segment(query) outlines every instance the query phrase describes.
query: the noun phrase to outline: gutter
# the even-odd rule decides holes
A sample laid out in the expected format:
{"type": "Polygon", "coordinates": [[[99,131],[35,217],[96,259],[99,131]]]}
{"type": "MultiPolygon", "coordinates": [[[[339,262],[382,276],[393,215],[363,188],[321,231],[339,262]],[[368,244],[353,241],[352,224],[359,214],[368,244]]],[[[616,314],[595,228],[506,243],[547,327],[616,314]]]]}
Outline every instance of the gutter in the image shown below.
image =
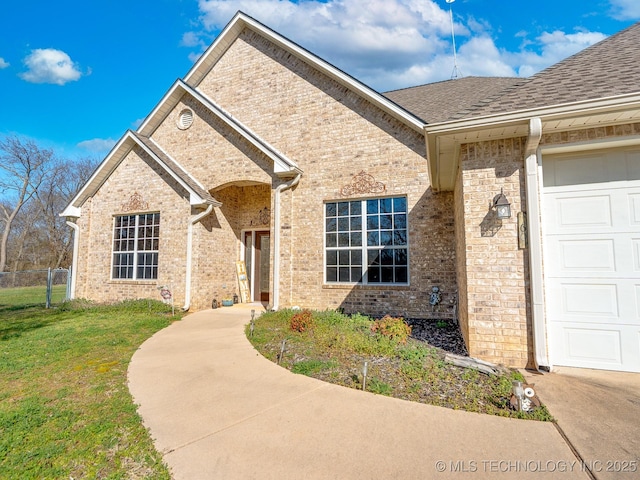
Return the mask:
{"type": "Polygon", "coordinates": [[[280,266],[280,196],[281,192],[292,188],[298,184],[302,174],[301,173],[297,173],[296,177],[288,183],[283,183],[276,188],[274,206],[274,254],[273,277],[274,280],[272,310],[278,310],[279,306],[279,288],[280,266]]]}
{"type": "Polygon", "coordinates": [[[538,107],[507,113],[492,114],[478,117],[427,124],[424,128],[431,134],[449,134],[470,129],[485,128],[525,122],[535,118],[540,118],[544,117],[546,121],[558,120],[567,117],[572,117],[582,115],[594,115],[622,109],[632,109],[637,108],[640,101],[640,94],[634,93],[597,99],[585,100],[550,106],[538,107]]]}
{"type": "MultiPolygon", "coordinates": [[[[77,277],[77,266],[79,250],[79,245],[80,229],[78,225],[73,221],[67,219],[66,224],[73,229],[74,234],[73,237],[73,252],[72,256],[71,279],[71,285],[69,295],[69,299],[71,300],[75,298],[76,283],[77,277]]],[[[66,217],[69,218],[77,218],[75,217],[66,217]]]]}
{"type": "Polygon", "coordinates": [[[192,255],[193,231],[194,225],[210,214],[212,212],[214,205],[210,203],[205,211],[195,215],[190,219],[188,227],[187,238],[187,250],[186,267],[185,290],[185,303],[181,310],[188,311],[190,307],[191,295],[192,271],[192,255]]]}
{"type": "Polygon", "coordinates": [[[539,371],[541,366],[550,367],[547,351],[545,316],[544,302],[542,246],[540,237],[541,233],[540,210],[540,189],[538,159],[537,151],[542,135],[542,123],[539,117],[529,119],[529,132],[525,147],[525,191],[527,207],[527,221],[531,290],[533,343],[535,367],[539,371]]]}

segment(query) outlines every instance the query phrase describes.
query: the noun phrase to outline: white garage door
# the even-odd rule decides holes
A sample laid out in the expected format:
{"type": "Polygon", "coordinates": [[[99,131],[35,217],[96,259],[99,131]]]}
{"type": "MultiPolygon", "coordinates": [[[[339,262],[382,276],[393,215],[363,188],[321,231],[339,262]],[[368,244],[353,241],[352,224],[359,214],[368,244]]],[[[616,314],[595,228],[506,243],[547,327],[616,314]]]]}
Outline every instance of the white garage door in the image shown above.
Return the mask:
{"type": "Polygon", "coordinates": [[[543,157],[543,221],[544,275],[547,325],[551,364],[591,368],[640,372],[640,148],[543,157]]]}

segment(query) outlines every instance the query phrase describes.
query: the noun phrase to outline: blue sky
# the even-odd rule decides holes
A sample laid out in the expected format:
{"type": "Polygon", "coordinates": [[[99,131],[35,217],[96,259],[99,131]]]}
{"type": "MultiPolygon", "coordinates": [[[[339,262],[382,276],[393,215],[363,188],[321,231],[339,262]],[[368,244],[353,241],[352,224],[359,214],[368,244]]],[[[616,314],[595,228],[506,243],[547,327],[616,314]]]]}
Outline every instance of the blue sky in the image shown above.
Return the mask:
{"type": "Polygon", "coordinates": [[[103,157],[128,128],[135,129],[178,77],[183,77],[197,58],[239,9],[381,92],[452,78],[453,62],[449,6],[453,14],[459,76],[528,76],[640,20],[640,0],[540,0],[536,3],[514,0],[455,0],[451,5],[444,0],[143,0],[60,0],[56,1],[26,0],[4,3],[0,17],[0,136],[15,135],[29,138],[65,157],[103,157]]]}

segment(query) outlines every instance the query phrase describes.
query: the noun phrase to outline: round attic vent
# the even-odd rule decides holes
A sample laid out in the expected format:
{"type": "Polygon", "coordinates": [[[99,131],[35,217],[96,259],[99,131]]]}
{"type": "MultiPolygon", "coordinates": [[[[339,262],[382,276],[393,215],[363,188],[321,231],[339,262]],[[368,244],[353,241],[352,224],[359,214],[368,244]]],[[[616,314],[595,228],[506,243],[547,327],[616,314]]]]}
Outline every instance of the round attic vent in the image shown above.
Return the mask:
{"type": "Polygon", "coordinates": [[[193,111],[190,109],[185,109],[180,112],[177,123],[178,128],[183,130],[188,128],[192,125],[193,121],[193,111]]]}

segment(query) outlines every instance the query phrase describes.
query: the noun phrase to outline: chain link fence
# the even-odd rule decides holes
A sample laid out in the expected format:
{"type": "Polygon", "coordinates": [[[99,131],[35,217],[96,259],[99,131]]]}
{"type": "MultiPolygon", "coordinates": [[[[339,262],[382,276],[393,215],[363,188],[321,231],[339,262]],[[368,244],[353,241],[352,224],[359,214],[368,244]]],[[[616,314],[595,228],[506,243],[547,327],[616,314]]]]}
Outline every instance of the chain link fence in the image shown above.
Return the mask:
{"type": "Polygon", "coordinates": [[[0,272],[0,306],[37,305],[43,305],[48,308],[53,305],[61,303],[69,298],[71,274],[69,269],[43,269],[12,272],[0,272]]]}

